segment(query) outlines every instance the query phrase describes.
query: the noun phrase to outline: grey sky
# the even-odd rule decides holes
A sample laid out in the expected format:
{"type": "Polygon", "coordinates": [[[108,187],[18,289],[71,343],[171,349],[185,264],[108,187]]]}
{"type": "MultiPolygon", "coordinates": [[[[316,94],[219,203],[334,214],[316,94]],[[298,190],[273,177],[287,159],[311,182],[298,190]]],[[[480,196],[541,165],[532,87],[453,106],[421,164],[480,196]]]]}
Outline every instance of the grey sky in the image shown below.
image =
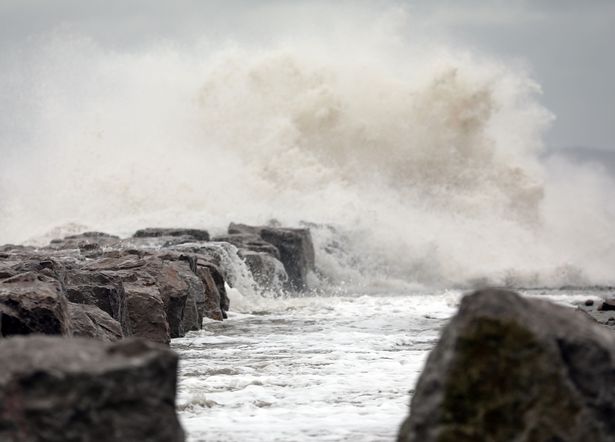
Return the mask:
{"type": "MultiPolygon", "coordinates": [[[[408,0],[386,1],[370,1],[368,10],[375,11],[401,4],[421,23],[423,28],[436,35],[499,57],[525,60],[544,92],[542,101],[558,117],[546,139],[548,146],[555,147],[584,146],[615,150],[615,31],[615,0],[507,0],[440,0],[408,0]]],[[[0,50],[28,45],[29,38],[46,33],[62,26],[90,35],[102,44],[129,48],[160,39],[195,39],[205,30],[232,38],[234,34],[263,32],[262,17],[278,8],[291,12],[296,9],[296,20],[319,20],[318,14],[328,7],[326,2],[288,1],[160,1],[155,0],[109,1],[58,0],[54,1],[2,0],[0,4],[0,50]]],[[[337,2],[336,8],[353,8],[358,2],[337,2]]],[[[342,15],[322,19],[339,20],[342,15]]]]}

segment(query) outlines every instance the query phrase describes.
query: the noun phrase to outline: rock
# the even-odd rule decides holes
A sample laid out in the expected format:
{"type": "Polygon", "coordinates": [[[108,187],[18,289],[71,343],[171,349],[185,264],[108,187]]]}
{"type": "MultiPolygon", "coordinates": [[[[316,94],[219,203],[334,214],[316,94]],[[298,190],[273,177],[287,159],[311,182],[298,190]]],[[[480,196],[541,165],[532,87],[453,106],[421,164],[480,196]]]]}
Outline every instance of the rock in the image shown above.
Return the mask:
{"type": "Polygon", "coordinates": [[[207,230],[179,228],[145,228],[147,229],[138,230],[133,236],[138,238],[155,237],[181,237],[183,236],[192,238],[198,241],[209,241],[210,236],[207,230]]]}
{"type": "Polygon", "coordinates": [[[246,263],[258,285],[262,288],[269,290],[277,291],[281,290],[288,280],[288,276],[283,265],[279,260],[267,253],[240,250],[240,255],[246,263]]]}
{"type": "Polygon", "coordinates": [[[61,283],[64,283],[66,272],[66,265],[58,259],[56,259],[36,253],[26,253],[14,254],[8,257],[4,260],[0,262],[0,279],[10,278],[20,274],[30,272],[43,275],[55,279],[61,283]]]}
{"type": "Polygon", "coordinates": [[[288,279],[287,286],[292,290],[303,290],[308,288],[308,274],[315,269],[314,249],[311,237],[310,231],[306,229],[270,228],[265,228],[260,232],[261,237],[266,241],[274,245],[280,252],[280,259],[284,266],[288,275],[288,279]]]}
{"type": "Polygon", "coordinates": [[[280,258],[280,252],[274,245],[261,239],[257,234],[245,233],[237,233],[226,235],[218,236],[213,239],[216,241],[227,242],[234,245],[239,249],[243,249],[255,252],[266,253],[279,260],[280,258]]]}
{"type": "Polygon", "coordinates": [[[122,281],[125,294],[129,327],[133,335],[151,340],[155,342],[167,344],[170,342],[170,329],[167,317],[167,307],[171,307],[175,315],[175,302],[169,302],[171,295],[167,293],[167,301],[166,306],[159,287],[167,283],[165,274],[161,273],[163,268],[162,261],[155,257],[133,254],[129,251],[118,251],[118,255],[102,258],[83,266],[83,270],[98,272],[102,272],[106,275],[110,275],[122,281]]]}
{"type": "Polygon", "coordinates": [[[70,235],[60,239],[55,239],[51,241],[48,247],[55,250],[61,250],[78,249],[82,255],[92,257],[100,256],[104,247],[110,247],[118,245],[120,241],[119,237],[101,232],[85,232],[81,234],[70,235]]]}
{"type": "Polygon", "coordinates": [[[207,265],[202,265],[198,262],[196,270],[196,273],[202,282],[205,289],[205,300],[203,308],[203,313],[205,317],[212,319],[221,321],[227,317],[225,312],[229,309],[223,310],[223,301],[212,273],[211,267],[207,265]]]}
{"type": "Polygon", "coordinates": [[[99,271],[76,270],[67,272],[65,284],[66,295],[69,301],[76,303],[94,305],[110,315],[114,319],[119,322],[122,328],[124,335],[128,336],[132,334],[128,317],[127,301],[121,277],[109,271],[99,271]]]}
{"type": "Polygon", "coordinates": [[[585,302],[577,304],[577,309],[585,314],[593,320],[600,324],[613,330],[615,330],[615,311],[608,308],[604,308],[604,304],[609,301],[592,302],[594,300],[588,300],[585,302]],[[588,301],[592,301],[591,305],[588,301]]]}
{"type": "Polygon", "coordinates": [[[178,359],[174,353],[164,347],[141,340],[129,339],[112,344],[85,339],[34,336],[36,337],[17,337],[0,340],[0,358],[2,365],[0,372],[0,441],[93,442],[142,441],[155,442],[182,442],[185,437],[176,413],[175,404],[178,359]]]}
{"type": "Polygon", "coordinates": [[[615,335],[578,311],[541,300],[524,298],[512,292],[501,290],[482,290],[464,298],[458,313],[445,328],[439,342],[430,354],[411,402],[411,414],[401,427],[398,438],[399,442],[486,441],[551,442],[615,441],[615,390],[611,387],[615,379],[615,335]]]}
{"type": "Polygon", "coordinates": [[[162,298],[154,280],[147,282],[140,278],[138,281],[125,283],[124,286],[127,298],[128,314],[130,325],[133,335],[147,339],[157,343],[170,344],[170,331],[165,310],[165,306],[162,298]]]}
{"type": "Polygon", "coordinates": [[[228,229],[228,234],[248,234],[257,235],[263,240],[273,245],[278,249],[280,256],[280,260],[283,264],[288,275],[287,288],[291,290],[303,290],[308,288],[308,277],[309,273],[315,270],[315,253],[310,231],[308,228],[290,228],[259,226],[253,226],[231,223],[228,229]]]}
{"type": "Polygon", "coordinates": [[[56,335],[68,335],[70,331],[70,322],[67,310],[67,302],[59,282],[51,277],[33,272],[26,272],[10,278],[0,281],[0,336],[20,335],[38,333],[56,335]]]}
{"type": "Polygon", "coordinates": [[[600,311],[615,311],[615,298],[610,298],[604,300],[598,309],[600,311]]]}
{"type": "Polygon", "coordinates": [[[114,342],[124,337],[120,323],[114,319],[107,313],[94,305],[72,303],[68,302],[68,313],[70,318],[71,334],[76,337],[85,337],[97,339],[107,342],[114,342]]]}
{"type": "MultiPolygon", "coordinates": [[[[184,336],[185,332],[183,327],[184,315],[186,304],[190,295],[195,299],[198,295],[190,292],[196,289],[199,284],[198,278],[191,271],[188,264],[177,261],[164,261],[157,257],[149,257],[146,262],[145,271],[155,280],[158,287],[161,298],[163,301],[169,327],[170,337],[173,338],[184,336]]],[[[202,283],[198,289],[203,290],[202,283]]],[[[188,325],[192,329],[194,324],[188,325]]]]}

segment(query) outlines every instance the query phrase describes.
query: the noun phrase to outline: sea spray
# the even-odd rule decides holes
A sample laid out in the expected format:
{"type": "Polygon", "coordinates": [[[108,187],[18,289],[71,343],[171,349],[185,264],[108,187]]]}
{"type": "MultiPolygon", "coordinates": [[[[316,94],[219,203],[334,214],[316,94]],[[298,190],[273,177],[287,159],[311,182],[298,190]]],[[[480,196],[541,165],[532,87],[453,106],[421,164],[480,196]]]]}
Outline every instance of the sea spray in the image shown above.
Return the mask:
{"type": "Polygon", "coordinates": [[[615,225],[607,204],[612,181],[598,171],[568,164],[541,164],[542,137],[553,116],[539,103],[540,87],[521,69],[460,48],[432,44],[400,34],[398,25],[387,30],[380,22],[372,27],[349,29],[329,42],[329,32],[305,34],[277,43],[251,43],[238,37],[232,42],[209,41],[205,44],[161,43],[129,50],[111,49],[86,36],[60,32],[34,42],[21,53],[12,54],[1,66],[0,91],[12,112],[1,119],[3,160],[0,166],[0,242],[24,242],[59,225],[72,222],[126,236],[139,227],[178,225],[222,229],[231,221],[263,223],[274,217],[289,226],[312,221],[319,270],[326,287],[387,291],[417,286],[465,286],[488,283],[531,287],[614,283],[615,225]]]}

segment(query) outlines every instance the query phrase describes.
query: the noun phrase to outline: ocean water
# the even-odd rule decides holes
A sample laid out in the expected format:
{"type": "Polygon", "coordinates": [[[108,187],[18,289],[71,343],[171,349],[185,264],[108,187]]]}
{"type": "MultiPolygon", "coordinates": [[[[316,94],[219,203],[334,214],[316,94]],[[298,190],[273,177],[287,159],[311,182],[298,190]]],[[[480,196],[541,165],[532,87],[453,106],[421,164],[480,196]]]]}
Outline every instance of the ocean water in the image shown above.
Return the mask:
{"type": "MultiPolygon", "coordinates": [[[[173,340],[172,347],[181,355],[178,404],[181,420],[191,442],[239,441],[394,441],[401,421],[408,415],[410,395],[428,354],[437,341],[441,328],[454,313],[462,294],[460,290],[386,295],[311,296],[298,298],[257,300],[253,308],[245,308],[245,312],[233,312],[225,322],[206,321],[203,331],[189,333],[186,337],[173,340]]],[[[566,305],[600,295],[589,291],[532,291],[525,294],[547,298],[566,305]]]]}
{"type": "MultiPolygon", "coordinates": [[[[615,285],[615,182],[601,167],[546,153],[544,137],[556,117],[543,104],[541,87],[524,61],[495,56],[429,32],[429,27],[398,2],[275,2],[242,7],[212,3],[209,17],[182,16],[191,35],[183,35],[184,26],[154,26],[129,42],[117,43],[107,25],[97,21],[67,24],[8,46],[0,59],[0,94],[5,112],[0,112],[0,243],[46,244],[52,238],[93,229],[126,236],[143,227],[196,227],[223,234],[229,222],[264,224],[274,219],[284,226],[310,227],[315,242],[317,271],[310,282],[312,296],[276,299],[258,292],[237,255],[224,248],[227,274],[232,276],[232,313],[224,323],[207,322],[203,330],[172,342],[182,356],[179,398],[182,420],[193,441],[290,440],[392,440],[409,402],[409,392],[446,318],[453,314],[460,291],[446,289],[489,285],[550,288],[615,285]]],[[[576,294],[559,291],[559,295],[565,300],[576,294]]]]}

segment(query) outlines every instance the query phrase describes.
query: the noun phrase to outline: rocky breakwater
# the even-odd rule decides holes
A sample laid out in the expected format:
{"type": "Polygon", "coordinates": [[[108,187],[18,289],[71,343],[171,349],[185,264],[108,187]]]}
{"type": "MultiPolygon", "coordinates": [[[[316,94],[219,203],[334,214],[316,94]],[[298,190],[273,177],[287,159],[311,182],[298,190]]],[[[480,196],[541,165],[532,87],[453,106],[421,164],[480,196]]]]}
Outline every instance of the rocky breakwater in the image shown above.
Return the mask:
{"type": "Polygon", "coordinates": [[[525,298],[505,290],[484,290],[465,297],[457,314],[444,330],[439,342],[430,354],[411,401],[410,415],[400,429],[398,440],[402,442],[490,441],[547,442],[598,442],[615,441],[615,336],[610,329],[598,323],[583,312],[541,300],[525,298]]]}
{"type": "Polygon", "coordinates": [[[172,339],[201,328],[204,318],[223,321],[230,306],[227,289],[263,291],[306,290],[310,273],[314,268],[314,253],[309,230],[231,225],[228,236],[211,241],[207,230],[175,228],[151,228],[140,230],[132,237],[125,239],[99,232],[88,232],[53,240],[45,247],[0,245],[0,356],[5,362],[0,374],[0,440],[15,441],[109,441],[130,440],[175,441],[185,440],[174,411],[177,357],[163,346],[172,339]]]}

